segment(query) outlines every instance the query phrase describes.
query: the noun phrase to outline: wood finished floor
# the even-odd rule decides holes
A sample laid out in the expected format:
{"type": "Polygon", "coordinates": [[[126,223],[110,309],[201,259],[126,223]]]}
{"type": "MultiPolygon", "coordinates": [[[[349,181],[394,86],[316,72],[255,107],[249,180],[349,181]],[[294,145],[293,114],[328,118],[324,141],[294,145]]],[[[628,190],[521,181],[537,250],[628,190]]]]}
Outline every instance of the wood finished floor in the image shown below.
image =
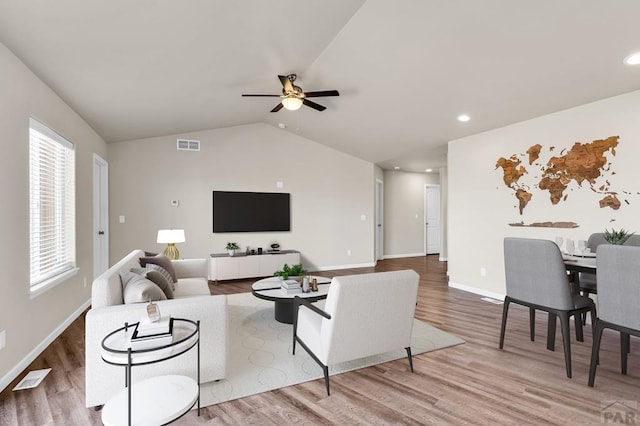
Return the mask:
{"type": "MultiPolygon", "coordinates": [[[[421,275],[416,317],[464,339],[466,344],[413,357],[415,373],[410,373],[405,359],[331,377],[332,396],[327,397],[322,379],[204,408],[199,418],[193,411],[178,421],[177,425],[222,424],[242,425],[337,424],[453,424],[491,425],[500,424],[601,424],[601,406],[608,401],[637,401],[640,397],[640,339],[632,339],[628,376],[620,375],[619,341],[617,333],[604,333],[595,389],[587,387],[587,380],[592,338],[590,328],[585,328],[585,341],[581,343],[572,338],[573,379],[566,378],[560,331],[557,331],[556,352],[546,350],[546,315],[537,315],[536,342],[530,342],[528,334],[528,311],[516,305],[511,306],[504,351],[497,350],[502,306],[482,301],[479,296],[447,287],[446,265],[434,256],[379,261],[376,267],[318,273],[327,276],[411,268],[421,275]]],[[[52,367],[52,372],[37,389],[11,392],[18,379],[0,394],[0,425],[100,425],[100,413],[84,407],[84,315],[79,318],[34,361],[28,370],[52,367]]],[[[213,294],[229,294],[249,291],[252,280],[209,284],[213,294]]]]}

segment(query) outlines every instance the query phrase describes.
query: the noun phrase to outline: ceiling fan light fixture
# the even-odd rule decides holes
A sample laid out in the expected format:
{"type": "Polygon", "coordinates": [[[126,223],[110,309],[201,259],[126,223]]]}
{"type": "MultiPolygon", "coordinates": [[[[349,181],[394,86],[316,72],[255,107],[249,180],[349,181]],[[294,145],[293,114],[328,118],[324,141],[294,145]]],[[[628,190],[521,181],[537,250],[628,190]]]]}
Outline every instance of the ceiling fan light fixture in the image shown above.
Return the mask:
{"type": "Polygon", "coordinates": [[[285,97],[281,102],[284,107],[288,110],[293,110],[291,111],[298,110],[302,106],[303,102],[302,100],[296,97],[285,97]]]}

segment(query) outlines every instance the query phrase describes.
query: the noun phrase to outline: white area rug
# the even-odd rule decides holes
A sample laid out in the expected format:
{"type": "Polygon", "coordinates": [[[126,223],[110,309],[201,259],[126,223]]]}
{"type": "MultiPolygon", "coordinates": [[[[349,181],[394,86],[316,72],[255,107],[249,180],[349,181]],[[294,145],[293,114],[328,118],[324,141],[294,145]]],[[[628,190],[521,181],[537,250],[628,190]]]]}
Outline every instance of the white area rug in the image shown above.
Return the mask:
{"type": "MultiPolygon", "coordinates": [[[[228,376],[225,380],[203,384],[201,388],[201,406],[206,406],[300,383],[323,377],[322,369],[301,347],[297,346],[296,355],[292,355],[292,325],[279,323],[274,318],[274,303],[256,298],[250,293],[228,295],[229,329],[228,376]]],[[[446,333],[418,320],[414,320],[411,348],[414,355],[464,343],[462,339],[446,333]]],[[[405,349],[399,350],[335,365],[329,367],[330,375],[341,373],[401,358],[407,359],[405,349]]]]}

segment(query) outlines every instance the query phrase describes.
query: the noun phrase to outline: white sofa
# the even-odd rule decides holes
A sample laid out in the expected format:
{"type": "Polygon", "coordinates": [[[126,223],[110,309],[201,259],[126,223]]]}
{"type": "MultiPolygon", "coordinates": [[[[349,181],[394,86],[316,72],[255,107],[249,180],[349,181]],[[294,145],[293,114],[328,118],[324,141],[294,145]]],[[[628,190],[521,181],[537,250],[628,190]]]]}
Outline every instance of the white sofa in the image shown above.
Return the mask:
{"type": "MultiPolygon", "coordinates": [[[[122,288],[119,272],[141,267],[138,259],[144,256],[143,250],[134,250],[93,281],[92,288],[92,306],[86,315],[85,326],[85,376],[86,380],[85,399],[86,407],[101,406],[124,387],[125,368],[111,365],[101,359],[101,341],[109,333],[123,326],[125,322],[135,323],[146,313],[146,303],[124,304],[122,288]]],[[[174,294],[175,298],[156,302],[163,317],[185,318],[200,321],[200,377],[201,383],[222,379],[226,376],[228,337],[228,323],[227,300],[225,295],[210,296],[207,278],[208,267],[206,259],[187,259],[172,261],[178,277],[174,294]]],[[[174,358],[154,364],[132,368],[132,379],[134,383],[142,379],[163,374],[183,374],[197,379],[197,350],[191,350],[186,353],[174,358]]]]}

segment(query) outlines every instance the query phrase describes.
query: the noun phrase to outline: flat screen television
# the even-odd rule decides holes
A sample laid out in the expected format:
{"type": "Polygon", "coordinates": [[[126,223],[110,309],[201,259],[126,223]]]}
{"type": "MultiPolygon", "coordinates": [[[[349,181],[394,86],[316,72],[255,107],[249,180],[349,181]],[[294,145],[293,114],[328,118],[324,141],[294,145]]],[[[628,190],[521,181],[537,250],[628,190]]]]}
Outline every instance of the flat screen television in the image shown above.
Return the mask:
{"type": "Polygon", "coordinates": [[[243,192],[223,191],[213,191],[213,233],[236,232],[267,232],[290,231],[290,193],[243,192]]]}

